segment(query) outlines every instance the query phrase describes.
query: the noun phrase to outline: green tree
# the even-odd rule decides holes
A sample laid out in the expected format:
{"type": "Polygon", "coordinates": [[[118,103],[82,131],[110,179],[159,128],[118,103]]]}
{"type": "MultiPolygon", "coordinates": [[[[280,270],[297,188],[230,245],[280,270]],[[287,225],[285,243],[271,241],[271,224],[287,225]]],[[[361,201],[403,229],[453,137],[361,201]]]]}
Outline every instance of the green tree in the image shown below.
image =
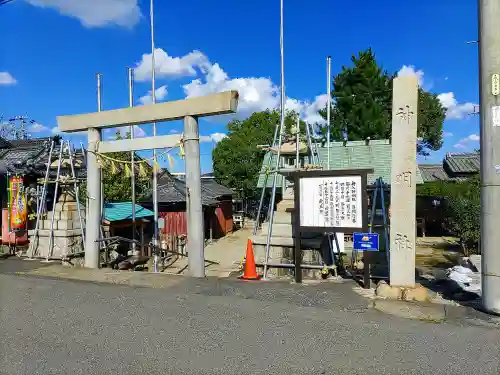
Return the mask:
{"type": "MultiPolygon", "coordinates": [[[[389,139],[391,135],[392,95],[392,82],[396,74],[390,74],[379,66],[371,49],[369,49],[351,57],[352,67],[343,66],[341,72],[333,80],[331,119],[331,140],[342,141],[346,130],[349,140],[382,139],[389,139]]],[[[420,88],[419,93],[418,122],[418,138],[417,149],[419,154],[426,155],[432,150],[439,150],[442,145],[442,128],[446,112],[435,94],[429,93],[420,88]]],[[[323,126],[319,128],[324,137],[328,129],[323,126]]],[[[326,108],[319,113],[326,119],[326,108]]]]}
{"type": "MultiPolygon", "coordinates": [[[[106,161],[106,165],[103,169],[103,185],[104,195],[103,199],[105,203],[114,202],[124,202],[132,200],[132,195],[131,178],[129,174],[125,172],[125,163],[114,163],[117,170],[113,170],[110,162],[106,161]]],[[[136,196],[137,201],[147,197],[150,193],[152,169],[150,165],[146,163],[142,163],[145,169],[147,176],[143,177],[139,175],[138,162],[135,165],[136,178],[135,182],[136,196]]],[[[106,153],[107,157],[117,160],[131,162],[131,153],[127,152],[106,153]]],[[[123,137],[120,132],[116,132],[116,140],[126,139],[130,139],[130,132],[123,137]]],[[[80,197],[87,197],[86,185],[82,184],[80,188],[80,197]]],[[[143,160],[135,154],[135,161],[143,160]]]]}
{"type": "MultiPolygon", "coordinates": [[[[244,120],[234,120],[228,123],[228,135],[218,143],[213,152],[213,169],[216,180],[220,183],[231,188],[242,197],[253,197],[256,192],[256,185],[266,150],[257,146],[272,144],[275,128],[280,120],[280,110],[266,111],[253,113],[250,117],[244,120]]],[[[286,114],[285,121],[286,133],[284,139],[289,138],[293,128],[296,126],[297,116],[295,112],[290,111],[286,114]]],[[[302,135],[306,129],[302,121],[300,125],[302,135]]]]}
{"type": "Polygon", "coordinates": [[[467,193],[470,188],[468,183],[453,182],[445,181],[431,181],[433,182],[428,182],[416,186],[416,195],[423,197],[456,197],[461,196],[467,193]]]}
{"type": "MultiPolygon", "coordinates": [[[[125,171],[125,164],[118,165],[118,173],[114,173],[110,168],[104,168],[103,177],[104,199],[105,202],[116,202],[131,201],[132,197],[131,178],[125,171]]],[[[146,163],[142,163],[145,168],[146,176],[140,176],[138,172],[138,164],[135,165],[136,179],[135,187],[136,191],[136,201],[144,198],[149,194],[152,169],[150,165],[146,163]]],[[[118,152],[106,154],[109,157],[118,160],[130,162],[131,160],[131,153],[127,152],[118,152]]],[[[117,140],[132,138],[130,132],[126,133],[124,138],[119,131],[115,134],[117,140]]],[[[135,159],[136,161],[143,160],[136,155],[135,159]]]]}
{"type": "Polygon", "coordinates": [[[480,178],[478,174],[465,181],[455,182],[450,182],[438,181],[430,182],[417,186],[417,196],[421,196],[440,197],[444,198],[445,222],[448,229],[452,234],[458,238],[463,251],[465,255],[478,251],[480,232],[480,178]]]}
{"type": "Polygon", "coordinates": [[[447,197],[448,223],[450,231],[458,238],[465,256],[471,253],[475,253],[479,251],[480,230],[480,177],[477,175],[468,180],[460,183],[463,187],[460,191],[460,193],[453,196],[451,194],[447,197]]]}

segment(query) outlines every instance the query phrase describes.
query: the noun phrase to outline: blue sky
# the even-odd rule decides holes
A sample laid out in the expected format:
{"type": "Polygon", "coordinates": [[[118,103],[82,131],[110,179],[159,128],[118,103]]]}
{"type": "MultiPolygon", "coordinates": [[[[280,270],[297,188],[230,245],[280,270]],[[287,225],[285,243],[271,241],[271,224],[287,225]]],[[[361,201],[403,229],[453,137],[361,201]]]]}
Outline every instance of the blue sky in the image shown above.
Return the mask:
{"type": "MultiPolygon", "coordinates": [[[[324,105],[326,86],[326,55],[332,55],[332,75],[336,74],[343,64],[348,64],[353,53],[372,47],[380,63],[389,71],[414,72],[420,76],[424,88],[439,94],[443,104],[448,108],[443,149],[427,158],[426,162],[439,162],[445,152],[461,152],[478,148],[479,118],[470,114],[478,102],[477,45],[464,43],[477,39],[477,2],[470,0],[357,1],[318,0],[307,3],[296,0],[285,0],[285,82],[288,107],[301,110],[303,118],[313,121],[317,118],[317,109],[324,105]]],[[[0,8],[0,32],[2,36],[0,55],[0,112],[7,117],[27,114],[38,123],[31,131],[33,136],[48,136],[56,125],[56,116],[96,111],[96,73],[103,73],[103,110],[128,106],[127,66],[136,68],[135,105],[146,102],[151,87],[150,72],[149,0],[15,0],[0,8]]],[[[279,0],[236,1],[232,0],[193,0],[189,1],[155,0],[155,27],[158,99],[173,100],[230,89],[239,89],[241,98],[238,116],[244,117],[254,111],[279,106],[279,0]]],[[[211,150],[225,132],[228,118],[200,121],[202,171],[211,171],[211,150]]],[[[159,124],[159,135],[182,131],[182,122],[159,124]]],[[[75,142],[86,141],[85,134],[70,136],[75,142]]],[[[145,125],[137,132],[151,134],[151,125],[145,125]]],[[[175,171],[184,171],[183,161],[175,162],[175,171]]]]}

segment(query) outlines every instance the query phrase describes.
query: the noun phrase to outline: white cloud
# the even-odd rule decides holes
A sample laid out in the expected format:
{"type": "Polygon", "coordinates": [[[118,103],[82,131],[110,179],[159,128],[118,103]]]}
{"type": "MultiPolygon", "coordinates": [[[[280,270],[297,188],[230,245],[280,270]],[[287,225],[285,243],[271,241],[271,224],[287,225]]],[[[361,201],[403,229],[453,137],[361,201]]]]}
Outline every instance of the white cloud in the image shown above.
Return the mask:
{"type": "Polygon", "coordinates": [[[142,15],[139,7],[138,0],[24,0],[32,5],[44,8],[51,8],[56,10],[63,15],[73,17],[77,19],[86,27],[102,27],[110,25],[115,25],[125,27],[132,27],[138,23],[142,15]]]}
{"type": "MultiPolygon", "coordinates": [[[[438,97],[443,107],[447,110],[446,115],[446,119],[463,119],[467,115],[475,112],[475,107],[478,105],[470,102],[460,104],[456,99],[453,92],[439,94],[438,97]]],[[[405,65],[398,71],[398,76],[409,76],[413,75],[417,77],[419,82],[419,86],[424,88],[425,90],[429,90],[431,85],[430,86],[428,82],[424,81],[424,76],[425,74],[423,70],[416,70],[413,65],[405,65]]]]}
{"type": "MultiPolygon", "coordinates": [[[[208,62],[207,57],[199,51],[193,51],[182,57],[175,57],[169,56],[167,52],[160,48],[156,48],[155,51],[155,68],[156,78],[178,78],[188,76],[194,76],[197,74],[196,69],[200,69],[201,66],[205,66],[208,62]]],[[[143,54],[141,61],[136,64],[136,68],[134,70],[134,76],[137,81],[146,81],[151,80],[152,68],[152,53],[143,54]]]]}
{"type": "Polygon", "coordinates": [[[443,131],[443,137],[449,137],[453,136],[453,133],[449,132],[443,131]]]}
{"type": "MultiPolygon", "coordinates": [[[[167,86],[166,84],[156,89],[155,89],[155,98],[157,102],[164,100],[168,93],[167,86]]],[[[139,98],[138,101],[143,104],[151,104],[152,102],[152,90],[150,90],[147,95],[144,96],[139,98]]]]}
{"type": "Polygon", "coordinates": [[[170,132],[171,134],[175,134],[179,133],[179,131],[175,129],[171,129],[170,132]]]}
{"type": "Polygon", "coordinates": [[[475,134],[472,134],[468,136],[468,139],[471,141],[476,142],[480,140],[480,139],[479,135],[475,134]]]}
{"type": "MultiPolygon", "coordinates": [[[[296,100],[298,99],[287,98],[285,104],[285,108],[296,112],[300,114],[301,118],[305,121],[312,124],[320,124],[325,123],[324,119],[319,113],[320,110],[325,108],[327,104],[327,100],[328,96],[327,94],[317,95],[313,102],[306,101],[296,100]]],[[[276,107],[280,106],[278,104],[276,107]]]]}
{"type": "Polygon", "coordinates": [[[47,131],[50,129],[43,125],[38,123],[33,123],[28,129],[29,132],[36,133],[47,131]]]}
{"type": "Polygon", "coordinates": [[[478,142],[480,139],[479,135],[475,134],[472,134],[467,137],[462,139],[456,144],[454,146],[455,148],[466,149],[469,144],[471,143],[478,142]]]}
{"type": "MultiPolygon", "coordinates": [[[[205,61],[198,66],[203,76],[202,78],[197,78],[182,86],[187,98],[207,95],[209,94],[232,90],[237,90],[239,93],[239,101],[237,117],[244,118],[255,112],[271,109],[279,108],[280,104],[280,88],[272,82],[270,78],[262,77],[230,78],[226,72],[222,69],[218,63],[211,64],[207,57],[205,61]]],[[[304,120],[312,123],[319,122],[323,122],[322,117],[318,115],[318,110],[325,107],[326,101],[326,95],[321,95],[316,97],[313,102],[297,100],[298,99],[287,98],[285,108],[299,112],[304,120]]]]}
{"type": "Polygon", "coordinates": [[[61,133],[58,128],[57,126],[55,127],[53,127],[51,131],[51,133],[56,135],[57,134],[61,134],[61,133]]]}
{"type": "Polygon", "coordinates": [[[13,85],[17,84],[17,80],[8,72],[0,72],[0,85],[13,85]]]}
{"type": "Polygon", "coordinates": [[[146,135],[145,131],[143,129],[138,126],[134,126],[133,129],[134,133],[134,137],[137,138],[145,137],[146,135]]]}
{"type": "Polygon", "coordinates": [[[223,133],[213,133],[213,134],[206,136],[200,136],[200,142],[214,142],[216,143],[220,141],[227,136],[223,133]]]}
{"type": "Polygon", "coordinates": [[[422,87],[424,86],[424,74],[423,70],[415,70],[415,67],[412,65],[406,66],[408,65],[403,65],[403,66],[399,71],[397,75],[400,76],[415,76],[418,78],[419,86],[422,87]]]}
{"type": "MultiPolygon", "coordinates": [[[[240,97],[236,117],[245,118],[255,112],[279,108],[280,104],[280,88],[267,77],[247,77],[231,78],[218,63],[212,63],[206,55],[199,51],[195,50],[184,56],[178,57],[170,56],[164,49],[157,48],[155,52],[157,78],[175,78],[200,75],[188,83],[183,85],[184,92],[187,98],[201,96],[231,90],[238,90],[240,97]]],[[[300,113],[301,118],[310,123],[324,123],[323,119],[318,112],[325,107],[328,95],[324,94],[316,97],[313,101],[301,100],[290,98],[286,99],[286,109],[294,110],[300,113]]],[[[469,103],[460,104],[455,100],[454,93],[442,93],[438,97],[442,104],[447,110],[447,119],[462,119],[465,113],[473,112],[475,104],[469,103]]],[[[135,71],[135,78],[140,81],[151,80],[151,54],[144,54],[135,71]]],[[[397,74],[401,76],[410,75],[416,75],[421,86],[430,86],[424,79],[425,74],[423,70],[417,70],[413,65],[404,65],[397,74]]],[[[140,99],[147,100],[146,96],[140,99]]]]}
{"type": "Polygon", "coordinates": [[[459,142],[460,143],[455,144],[454,147],[460,149],[465,149],[466,147],[466,145],[459,142]]]}
{"type": "Polygon", "coordinates": [[[475,112],[475,107],[478,105],[470,102],[459,104],[453,92],[449,92],[447,93],[443,93],[438,95],[438,99],[439,99],[443,107],[447,110],[446,115],[446,119],[458,119],[458,120],[462,119],[466,116],[475,112]]]}

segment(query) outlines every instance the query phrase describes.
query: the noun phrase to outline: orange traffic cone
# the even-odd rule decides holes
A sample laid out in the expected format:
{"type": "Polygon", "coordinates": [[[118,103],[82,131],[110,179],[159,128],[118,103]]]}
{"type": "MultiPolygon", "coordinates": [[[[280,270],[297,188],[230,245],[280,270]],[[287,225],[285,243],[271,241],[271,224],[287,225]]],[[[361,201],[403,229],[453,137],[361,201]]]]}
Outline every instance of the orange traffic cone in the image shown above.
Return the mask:
{"type": "Polygon", "coordinates": [[[244,268],[244,272],[242,276],[239,278],[246,280],[259,280],[260,278],[256,271],[256,266],[254,256],[252,241],[248,238],[246,253],[246,258],[244,268]]]}

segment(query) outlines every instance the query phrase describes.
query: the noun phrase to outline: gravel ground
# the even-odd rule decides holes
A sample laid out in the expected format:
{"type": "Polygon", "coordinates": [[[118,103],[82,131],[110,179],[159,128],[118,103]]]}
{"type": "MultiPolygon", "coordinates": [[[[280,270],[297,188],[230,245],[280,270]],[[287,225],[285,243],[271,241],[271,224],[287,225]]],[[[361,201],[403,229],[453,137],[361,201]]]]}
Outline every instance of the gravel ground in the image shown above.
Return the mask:
{"type": "MultiPolygon", "coordinates": [[[[186,278],[165,289],[135,288],[127,286],[50,279],[15,275],[7,261],[0,261],[0,314],[1,353],[0,374],[100,374],[337,374],[451,374],[498,374],[500,370],[499,352],[500,332],[495,329],[446,323],[438,324],[400,319],[367,308],[367,300],[352,292],[352,284],[325,283],[317,285],[304,286],[275,282],[244,283],[230,280],[195,280],[186,278]]],[[[25,262],[22,267],[32,267],[25,262]]]]}

